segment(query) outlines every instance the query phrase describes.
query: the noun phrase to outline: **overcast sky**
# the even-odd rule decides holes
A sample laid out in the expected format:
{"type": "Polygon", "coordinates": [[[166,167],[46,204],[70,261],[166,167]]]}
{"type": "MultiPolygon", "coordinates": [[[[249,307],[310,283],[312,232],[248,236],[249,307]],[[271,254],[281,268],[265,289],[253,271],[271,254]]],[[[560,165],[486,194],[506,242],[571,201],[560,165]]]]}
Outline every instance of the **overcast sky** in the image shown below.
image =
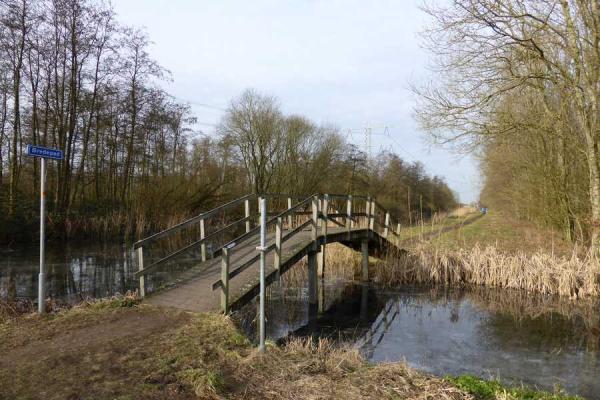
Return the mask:
{"type": "Polygon", "coordinates": [[[334,124],[352,142],[365,148],[365,127],[372,126],[372,151],[392,150],[408,161],[421,160],[429,173],[442,176],[464,202],[477,200],[480,180],[476,164],[471,157],[461,156],[428,144],[412,117],[414,98],[408,88],[410,83],[434,79],[426,69],[428,56],[419,46],[418,33],[427,22],[426,16],[417,8],[421,0],[370,1],[348,0],[238,0],[201,1],[193,0],[113,0],[119,20],[126,24],[145,28],[153,42],[151,53],[158,62],[172,73],[173,81],[164,84],[169,92],[181,101],[189,102],[200,123],[198,127],[208,134],[214,134],[214,126],[231,100],[249,87],[277,98],[284,112],[304,115],[318,123],[334,124]]]}

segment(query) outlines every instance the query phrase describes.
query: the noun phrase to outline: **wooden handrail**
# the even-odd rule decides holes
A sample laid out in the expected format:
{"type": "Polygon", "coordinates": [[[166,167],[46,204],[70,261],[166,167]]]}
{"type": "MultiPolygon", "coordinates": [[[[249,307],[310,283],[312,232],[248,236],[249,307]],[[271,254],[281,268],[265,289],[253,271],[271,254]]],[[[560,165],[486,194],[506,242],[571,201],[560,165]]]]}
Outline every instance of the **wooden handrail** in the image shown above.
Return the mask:
{"type": "MultiPolygon", "coordinates": [[[[216,236],[242,223],[248,223],[255,215],[250,215],[248,208],[248,200],[256,197],[273,198],[302,199],[291,207],[291,200],[288,200],[288,208],[268,219],[266,223],[268,227],[294,215],[314,215],[312,217],[284,235],[279,234],[279,244],[273,243],[265,249],[267,253],[273,250],[305,228],[312,225],[313,231],[311,237],[315,240],[318,228],[315,221],[322,220],[331,221],[342,227],[347,226],[339,222],[336,218],[345,218],[349,221],[357,222],[357,217],[368,217],[372,221],[367,225],[367,229],[373,229],[374,223],[385,228],[385,232],[389,234],[389,229],[394,235],[399,236],[397,231],[394,227],[392,220],[399,221],[389,213],[390,212],[372,197],[364,195],[327,194],[328,199],[345,199],[349,204],[351,200],[365,200],[369,206],[365,212],[339,212],[336,207],[329,203],[336,212],[332,213],[315,211],[315,204],[326,195],[318,194],[307,196],[273,193],[266,193],[262,194],[249,194],[229,202],[141,240],[137,241],[134,245],[134,249],[142,250],[144,246],[161,238],[166,237],[198,221],[202,221],[222,211],[246,201],[246,216],[229,224],[190,244],[158,260],[145,268],[142,268],[134,275],[140,277],[140,283],[144,275],[157,266],[197,246],[202,245],[216,236]],[[386,213],[385,224],[374,218],[374,211],[376,207],[386,213]],[[298,210],[313,201],[312,211],[298,210]]],[[[229,257],[229,250],[235,247],[240,243],[256,235],[261,228],[258,226],[231,240],[213,252],[213,254],[223,251],[229,257]]],[[[227,273],[226,277],[221,279],[232,279],[258,260],[259,255],[251,258],[234,270],[227,273]]],[[[222,280],[213,283],[213,290],[223,286],[222,280]]],[[[350,225],[348,225],[348,232],[350,232],[350,225]]]]}
{"type": "MultiPolygon", "coordinates": [[[[225,244],[222,246],[229,249],[234,248],[236,245],[245,240],[249,237],[253,235],[260,230],[260,226],[256,226],[256,227],[225,244]]],[[[300,202],[283,212],[273,217],[266,222],[267,227],[277,222],[277,218],[282,218],[293,212],[299,207],[305,204],[307,201],[312,199],[312,195],[301,202],[300,202]]]]}
{"type": "Polygon", "coordinates": [[[305,198],[300,202],[297,203],[293,206],[280,213],[274,217],[267,221],[267,226],[277,221],[277,218],[283,218],[295,212],[296,209],[304,205],[313,199],[314,196],[319,196],[318,194],[314,194],[305,198]]]}
{"type": "Polygon", "coordinates": [[[196,241],[158,260],[147,267],[143,269],[136,272],[135,275],[137,277],[140,275],[148,273],[148,271],[165,262],[176,256],[181,254],[192,248],[208,241],[214,237],[228,230],[237,225],[245,222],[251,219],[254,216],[250,216],[237,220],[230,224],[211,233],[204,238],[196,241]]]}
{"type": "Polygon", "coordinates": [[[136,249],[144,245],[174,233],[196,222],[210,217],[223,210],[239,204],[248,199],[255,197],[255,194],[249,194],[231,201],[225,204],[198,215],[176,225],[136,242],[133,247],[136,249]]]}

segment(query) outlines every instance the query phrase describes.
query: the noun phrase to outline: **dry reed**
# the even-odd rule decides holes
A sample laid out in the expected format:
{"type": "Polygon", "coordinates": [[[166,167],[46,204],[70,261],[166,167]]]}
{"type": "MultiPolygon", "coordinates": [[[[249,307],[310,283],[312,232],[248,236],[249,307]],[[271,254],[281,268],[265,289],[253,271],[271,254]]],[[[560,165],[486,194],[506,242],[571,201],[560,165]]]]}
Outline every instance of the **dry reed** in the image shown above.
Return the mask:
{"type": "MultiPolygon", "coordinates": [[[[325,252],[326,256],[324,273],[327,280],[350,280],[354,278],[360,270],[361,255],[358,253],[338,243],[328,244],[325,252]]],[[[307,259],[306,257],[301,260],[292,268],[282,275],[282,283],[283,287],[300,287],[308,281],[307,259]]]]}
{"type": "Polygon", "coordinates": [[[571,258],[560,257],[540,251],[530,255],[520,252],[513,254],[502,253],[492,246],[482,248],[478,246],[468,250],[442,250],[421,246],[408,253],[389,253],[385,261],[373,269],[373,280],[377,283],[389,286],[409,283],[422,284],[464,285],[466,284],[515,289],[523,289],[544,294],[558,295],[573,298],[600,297],[600,261],[593,257],[579,258],[574,254],[571,258]]]}
{"type": "Polygon", "coordinates": [[[255,352],[241,362],[237,369],[247,377],[243,398],[286,399],[371,399],[392,398],[415,399],[469,399],[473,398],[441,379],[412,370],[403,363],[383,364],[373,366],[366,363],[357,350],[339,346],[325,339],[315,341],[304,339],[294,339],[282,347],[270,346],[265,356],[255,352]]]}

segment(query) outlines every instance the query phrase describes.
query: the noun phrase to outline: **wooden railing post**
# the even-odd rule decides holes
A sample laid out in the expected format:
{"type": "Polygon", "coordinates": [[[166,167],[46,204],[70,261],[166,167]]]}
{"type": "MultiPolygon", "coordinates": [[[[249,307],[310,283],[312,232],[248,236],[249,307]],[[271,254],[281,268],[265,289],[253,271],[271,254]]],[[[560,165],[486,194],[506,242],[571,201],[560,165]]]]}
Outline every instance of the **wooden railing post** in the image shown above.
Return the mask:
{"type": "Polygon", "coordinates": [[[365,207],[365,221],[366,229],[369,229],[370,227],[370,220],[371,204],[371,200],[370,195],[368,198],[367,196],[365,207]]]}
{"type": "Polygon", "coordinates": [[[259,210],[257,218],[257,225],[260,225],[260,213],[262,198],[261,196],[258,196],[257,202],[258,200],[258,206],[257,210],[259,210]]]}
{"type": "Polygon", "coordinates": [[[329,201],[329,195],[325,193],[322,203],[322,210],[323,218],[322,223],[323,243],[321,246],[320,252],[318,258],[318,270],[317,274],[320,278],[324,276],[325,264],[326,249],[327,237],[328,213],[329,201]]]}
{"type": "Polygon", "coordinates": [[[376,202],[372,200],[371,199],[370,205],[371,207],[369,224],[369,228],[372,232],[374,230],[374,226],[376,207],[376,202]]]}
{"type": "MultiPolygon", "coordinates": [[[[202,241],[201,246],[201,259],[203,262],[206,261],[207,257],[206,250],[206,243],[202,241]]],[[[200,239],[205,239],[205,220],[201,218],[200,223],[200,239]]]]}
{"type": "Polygon", "coordinates": [[[222,250],[221,261],[221,280],[222,284],[221,289],[221,308],[224,314],[227,314],[229,310],[228,305],[229,307],[229,250],[225,246],[222,250]]]}
{"type": "Polygon", "coordinates": [[[350,234],[350,231],[353,226],[352,218],[353,200],[352,195],[349,195],[347,201],[347,209],[346,213],[347,213],[346,223],[346,227],[348,231],[348,234],[350,234]]]}
{"type": "Polygon", "coordinates": [[[398,237],[400,235],[401,227],[400,221],[399,223],[398,221],[397,226],[396,233],[398,237]]]}
{"type": "Polygon", "coordinates": [[[312,221],[311,238],[313,242],[312,249],[313,247],[313,251],[317,251],[318,219],[318,206],[319,198],[318,196],[314,196],[312,200],[312,221]]]}
{"type": "Polygon", "coordinates": [[[384,238],[387,238],[388,236],[390,221],[390,214],[387,210],[385,216],[384,238]]]}
{"type": "MultiPolygon", "coordinates": [[[[287,217],[288,229],[291,230],[293,229],[293,213],[290,213],[287,217]]],[[[292,198],[288,196],[287,201],[288,210],[292,208],[292,198]]]]}
{"type": "MultiPolygon", "coordinates": [[[[143,251],[143,247],[141,246],[137,249],[138,265],[138,270],[143,272],[144,268],[143,251]]],[[[139,294],[141,298],[145,298],[145,276],[142,272],[139,277],[139,294]]]]}
{"type": "Polygon", "coordinates": [[[251,227],[250,218],[249,220],[250,214],[250,204],[249,199],[246,199],[244,202],[245,216],[247,219],[245,223],[245,227],[246,233],[250,231],[251,227]]]}
{"type": "Polygon", "coordinates": [[[276,223],[275,242],[274,267],[275,269],[279,270],[281,265],[282,243],[282,229],[283,221],[282,217],[278,217],[276,223]]]}

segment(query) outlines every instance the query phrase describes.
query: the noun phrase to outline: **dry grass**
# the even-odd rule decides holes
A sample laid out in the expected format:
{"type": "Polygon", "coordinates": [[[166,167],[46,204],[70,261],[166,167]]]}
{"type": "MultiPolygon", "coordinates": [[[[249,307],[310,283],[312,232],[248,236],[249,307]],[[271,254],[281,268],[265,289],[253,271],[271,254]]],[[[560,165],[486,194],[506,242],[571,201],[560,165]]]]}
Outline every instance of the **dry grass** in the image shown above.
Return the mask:
{"type": "Polygon", "coordinates": [[[391,254],[373,270],[373,278],[375,282],[391,286],[409,283],[457,285],[471,284],[502,288],[523,289],[544,294],[558,295],[573,298],[600,297],[600,261],[593,257],[580,258],[575,255],[571,257],[560,257],[540,251],[530,254],[522,252],[504,253],[491,246],[483,248],[476,245],[473,249],[448,250],[423,246],[415,249],[409,253],[391,254]]]}
{"type": "Polygon", "coordinates": [[[493,246],[503,252],[514,253],[523,252],[529,254],[540,251],[566,257],[570,257],[574,251],[584,253],[585,246],[576,247],[571,243],[565,240],[560,233],[548,228],[537,226],[529,222],[517,219],[510,215],[493,211],[483,216],[478,213],[473,215],[482,217],[474,219],[455,218],[462,223],[452,226],[456,229],[444,229],[440,226],[434,226],[433,234],[413,242],[415,248],[424,241],[437,248],[451,249],[455,250],[472,248],[476,246],[482,247],[493,246]]]}
{"type": "Polygon", "coordinates": [[[470,396],[450,385],[443,380],[414,371],[402,363],[384,364],[373,366],[366,363],[356,350],[337,347],[327,340],[311,341],[297,339],[282,347],[269,346],[267,353],[263,355],[255,353],[243,361],[245,367],[242,371],[252,378],[246,392],[250,398],[279,399],[408,399],[472,399],[470,396]]]}
{"type": "Polygon", "coordinates": [[[60,399],[101,398],[138,399],[341,399],[370,399],[393,398],[416,399],[472,399],[469,395],[444,380],[417,372],[400,363],[374,366],[365,362],[355,349],[339,347],[328,341],[295,340],[281,348],[268,342],[266,354],[258,353],[227,317],[221,315],[175,312],[135,303],[132,308],[128,301],[117,303],[113,299],[84,305],[56,314],[39,317],[35,315],[19,317],[16,321],[0,325],[3,335],[0,345],[0,398],[60,399]]]}
{"type": "MultiPolygon", "coordinates": [[[[351,280],[360,272],[361,255],[357,252],[338,243],[327,244],[326,250],[325,271],[325,277],[329,280],[351,280]]],[[[307,260],[305,256],[299,263],[282,275],[282,283],[283,287],[302,287],[308,280],[307,260]]]]}

